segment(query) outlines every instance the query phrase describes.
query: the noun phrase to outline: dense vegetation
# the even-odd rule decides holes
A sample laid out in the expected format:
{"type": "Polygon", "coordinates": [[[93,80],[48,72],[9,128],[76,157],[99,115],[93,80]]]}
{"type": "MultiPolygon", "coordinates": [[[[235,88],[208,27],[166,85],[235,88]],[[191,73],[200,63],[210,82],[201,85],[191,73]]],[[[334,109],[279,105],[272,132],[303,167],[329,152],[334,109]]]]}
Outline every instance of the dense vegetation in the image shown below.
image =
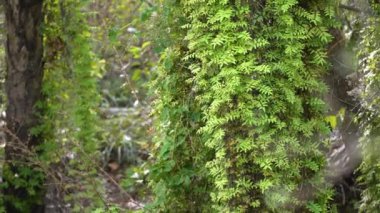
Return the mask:
{"type": "Polygon", "coordinates": [[[3,0],[0,10],[1,40],[4,44],[0,51],[0,61],[2,93],[1,101],[0,212],[123,212],[128,211],[159,212],[377,212],[380,208],[379,126],[380,4],[377,0],[356,1],[352,0],[155,0],[58,0],[32,1],[3,0]]]}

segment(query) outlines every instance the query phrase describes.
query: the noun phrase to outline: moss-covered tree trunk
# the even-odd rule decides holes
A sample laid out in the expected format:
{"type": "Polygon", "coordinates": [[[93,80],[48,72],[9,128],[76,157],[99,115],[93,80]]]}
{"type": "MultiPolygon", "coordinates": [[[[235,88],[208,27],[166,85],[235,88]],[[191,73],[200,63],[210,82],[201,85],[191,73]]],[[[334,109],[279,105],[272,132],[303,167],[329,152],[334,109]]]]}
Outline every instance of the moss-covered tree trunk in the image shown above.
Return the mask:
{"type": "Polygon", "coordinates": [[[4,176],[7,186],[4,191],[5,199],[5,207],[7,212],[18,212],[27,210],[33,212],[42,212],[42,197],[40,182],[34,180],[42,180],[34,175],[33,163],[28,157],[34,147],[41,142],[39,136],[31,134],[31,129],[38,124],[38,118],[36,114],[36,104],[41,98],[41,84],[43,72],[42,54],[43,56],[42,36],[40,30],[40,25],[42,18],[42,0],[5,0],[4,5],[6,16],[6,26],[7,34],[6,49],[7,71],[6,84],[7,104],[6,117],[8,133],[7,135],[5,175],[4,176]]]}
{"type": "MultiPolygon", "coordinates": [[[[159,84],[155,85],[159,100],[155,111],[158,116],[158,124],[157,128],[163,136],[156,141],[161,150],[157,154],[157,163],[152,172],[154,190],[157,196],[156,206],[164,211],[172,209],[188,209],[193,207],[187,204],[194,201],[191,196],[184,196],[178,199],[178,188],[184,188],[188,185],[202,189],[200,197],[209,198],[198,202],[204,212],[326,212],[330,210],[329,202],[333,192],[324,181],[324,169],[325,163],[323,138],[328,136],[329,130],[325,121],[326,106],[322,98],[327,89],[322,82],[322,77],[329,67],[327,60],[327,47],[332,38],[329,29],[337,27],[334,11],[334,1],[272,0],[268,1],[192,0],[175,1],[166,0],[162,7],[172,9],[173,2],[177,3],[172,16],[161,16],[166,20],[173,20],[167,31],[173,34],[174,29],[181,29],[181,39],[174,39],[165,53],[158,74],[159,84]],[[207,183],[198,185],[195,181],[201,173],[207,183]],[[190,136],[172,137],[180,132],[186,132],[190,136]],[[199,119],[192,120],[194,111],[199,111],[199,119]],[[192,140],[194,135],[198,136],[197,144],[192,140]],[[204,152],[192,152],[198,149],[208,151],[204,152]],[[172,51],[179,46],[181,51],[172,51]],[[182,96],[183,91],[190,91],[182,96]],[[191,108],[185,103],[191,103],[191,108]],[[175,58],[181,60],[169,60],[175,58]]],[[[189,209],[196,213],[198,209],[189,209]]]]}

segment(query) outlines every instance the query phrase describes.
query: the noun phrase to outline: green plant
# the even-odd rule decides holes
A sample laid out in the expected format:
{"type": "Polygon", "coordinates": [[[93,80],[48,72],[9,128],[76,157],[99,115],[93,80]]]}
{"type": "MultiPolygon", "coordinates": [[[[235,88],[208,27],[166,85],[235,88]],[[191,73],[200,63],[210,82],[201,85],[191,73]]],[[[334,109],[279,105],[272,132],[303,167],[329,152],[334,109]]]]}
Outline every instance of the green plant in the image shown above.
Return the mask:
{"type": "Polygon", "coordinates": [[[362,199],[360,205],[360,212],[376,212],[380,207],[380,190],[379,186],[380,176],[380,169],[379,165],[380,159],[378,154],[380,150],[380,128],[379,102],[380,100],[378,95],[380,90],[379,84],[380,82],[380,32],[379,28],[380,20],[380,4],[376,1],[370,1],[372,6],[373,14],[364,21],[364,26],[361,32],[361,41],[359,45],[359,58],[361,58],[360,68],[360,72],[363,77],[362,85],[364,89],[363,89],[361,99],[362,110],[359,116],[362,126],[363,136],[361,139],[361,143],[363,151],[363,161],[359,170],[362,174],[359,178],[360,183],[365,187],[362,193],[362,199]]]}
{"type": "Polygon", "coordinates": [[[44,123],[33,131],[43,133],[46,141],[38,148],[41,153],[40,159],[48,164],[52,174],[48,177],[53,178],[60,172],[67,178],[55,181],[60,181],[55,187],[64,194],[64,202],[70,202],[74,204],[74,211],[83,211],[87,206],[92,208],[104,205],[100,183],[97,176],[99,166],[97,160],[99,156],[98,146],[99,126],[97,111],[100,104],[100,98],[98,88],[98,81],[101,75],[102,60],[97,59],[92,50],[89,27],[87,21],[87,15],[83,11],[88,1],[45,1],[44,41],[45,49],[44,57],[45,61],[45,73],[43,81],[43,92],[46,100],[38,105],[43,111],[41,117],[44,123]],[[92,202],[86,202],[89,198],[92,202]]]}
{"type": "Polygon", "coordinates": [[[162,136],[156,139],[160,148],[156,155],[157,161],[152,170],[153,183],[157,198],[156,202],[163,209],[184,208],[194,210],[211,207],[216,212],[268,211],[315,211],[327,211],[332,193],[324,183],[323,178],[324,157],[320,149],[323,145],[321,136],[329,132],[324,119],[325,105],[321,98],[326,89],[320,79],[328,67],[326,60],[326,47],[331,38],[328,29],[337,26],[334,17],[334,1],[282,1],[278,0],[266,1],[209,1],[189,0],[177,2],[165,1],[163,7],[163,19],[169,23],[168,36],[174,40],[165,43],[169,46],[163,55],[155,86],[158,97],[156,109],[159,120],[157,127],[162,136]],[[201,203],[209,200],[194,200],[186,190],[188,184],[204,198],[211,198],[213,206],[205,206],[201,203]],[[204,180],[198,183],[192,181],[197,180],[197,176],[204,180]],[[198,203],[195,207],[187,204],[191,202],[198,203]]]}
{"type": "Polygon", "coordinates": [[[196,95],[192,89],[192,84],[187,81],[192,76],[188,67],[190,63],[181,60],[187,50],[186,44],[181,41],[187,31],[180,27],[187,22],[183,12],[183,8],[181,2],[170,0],[166,0],[164,5],[157,13],[162,15],[155,26],[160,26],[154,33],[165,34],[157,39],[158,50],[168,47],[163,53],[161,57],[160,64],[155,75],[155,79],[152,84],[153,95],[157,96],[154,105],[154,109],[152,113],[156,116],[154,140],[156,143],[153,152],[155,161],[150,170],[150,182],[155,196],[152,204],[147,207],[148,210],[155,211],[181,210],[186,209],[190,211],[207,211],[210,207],[210,197],[207,192],[210,188],[207,171],[204,165],[207,159],[211,156],[209,150],[202,143],[202,137],[196,133],[202,123],[202,115],[199,106],[194,100],[196,95]]]}

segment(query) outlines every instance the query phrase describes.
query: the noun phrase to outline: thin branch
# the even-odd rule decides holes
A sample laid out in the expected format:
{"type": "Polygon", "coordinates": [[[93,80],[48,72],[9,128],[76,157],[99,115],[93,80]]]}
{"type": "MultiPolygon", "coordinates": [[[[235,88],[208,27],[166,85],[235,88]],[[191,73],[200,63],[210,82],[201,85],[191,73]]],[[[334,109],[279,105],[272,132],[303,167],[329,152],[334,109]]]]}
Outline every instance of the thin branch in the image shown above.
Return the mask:
{"type": "Polygon", "coordinates": [[[348,10],[359,13],[363,11],[361,10],[360,9],[353,6],[351,6],[343,4],[339,4],[339,6],[340,8],[348,10]]]}

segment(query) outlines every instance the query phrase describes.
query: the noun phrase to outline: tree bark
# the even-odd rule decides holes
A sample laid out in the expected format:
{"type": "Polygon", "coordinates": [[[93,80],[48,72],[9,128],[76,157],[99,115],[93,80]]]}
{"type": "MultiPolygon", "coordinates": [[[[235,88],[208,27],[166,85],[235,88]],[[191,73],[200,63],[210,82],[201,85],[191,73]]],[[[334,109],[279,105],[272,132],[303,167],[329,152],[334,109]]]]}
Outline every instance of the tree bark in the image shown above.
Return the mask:
{"type": "MultiPolygon", "coordinates": [[[[40,31],[42,18],[42,0],[4,0],[4,7],[6,15],[6,29],[7,33],[6,50],[7,74],[5,83],[7,99],[6,119],[7,125],[7,143],[5,149],[6,153],[5,155],[6,163],[4,168],[9,170],[13,177],[5,175],[4,179],[8,186],[4,191],[5,203],[6,212],[20,212],[20,209],[16,209],[13,204],[15,198],[19,200],[28,201],[33,195],[32,204],[28,203],[27,212],[43,212],[43,207],[42,203],[43,197],[42,186],[37,186],[32,189],[37,190],[36,194],[28,192],[27,188],[23,186],[16,186],[14,179],[18,177],[21,178],[20,171],[26,168],[35,171],[28,156],[36,145],[42,141],[39,135],[31,135],[30,130],[40,124],[37,113],[36,104],[42,98],[41,87],[43,72],[43,67],[42,58],[43,54],[42,35],[40,31]],[[36,195],[41,197],[40,202],[36,199],[36,195]]],[[[27,178],[26,183],[31,180],[27,178]]]]}

